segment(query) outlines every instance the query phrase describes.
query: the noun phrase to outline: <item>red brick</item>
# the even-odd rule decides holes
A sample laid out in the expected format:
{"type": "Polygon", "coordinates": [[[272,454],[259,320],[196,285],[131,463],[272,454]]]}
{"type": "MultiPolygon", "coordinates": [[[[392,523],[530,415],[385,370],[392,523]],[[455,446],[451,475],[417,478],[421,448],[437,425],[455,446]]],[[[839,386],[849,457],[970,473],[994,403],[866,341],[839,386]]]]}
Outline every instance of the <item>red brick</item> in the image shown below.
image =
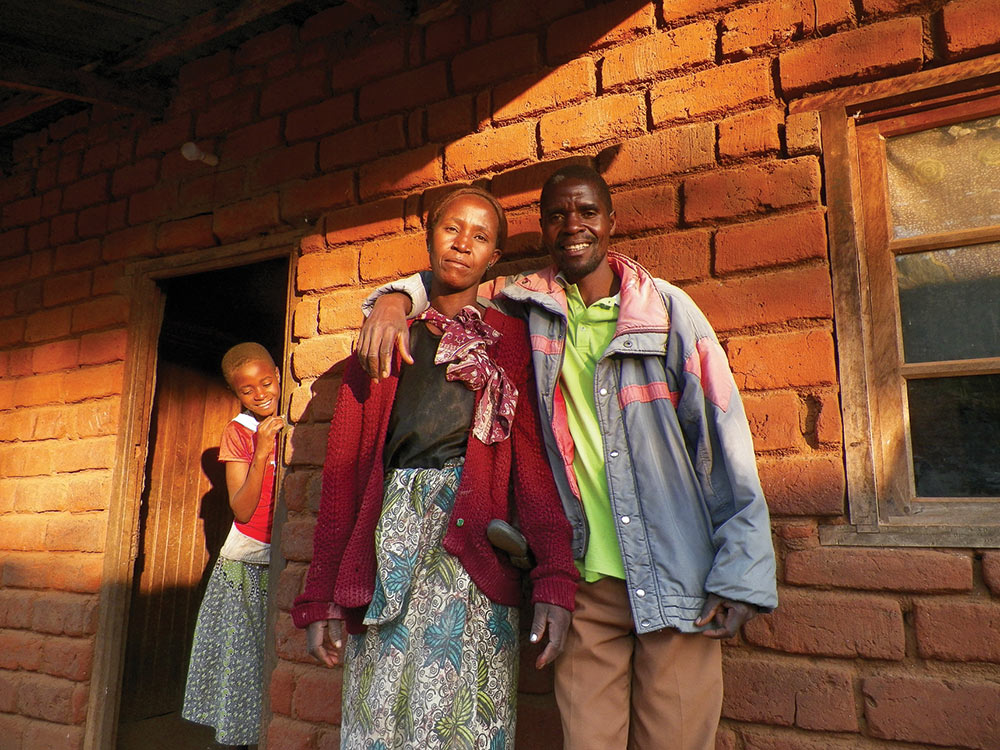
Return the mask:
{"type": "Polygon", "coordinates": [[[854,8],[850,0],[819,0],[815,6],[811,0],[771,0],[728,12],[723,20],[723,30],[721,38],[721,49],[724,56],[746,54],[755,49],[771,46],[780,46],[791,39],[824,31],[853,18],[854,8]]]}
{"type": "Polygon", "coordinates": [[[739,721],[772,724],[821,731],[838,731],[855,732],[859,730],[854,698],[852,672],[845,669],[820,667],[799,663],[786,663],[771,659],[751,659],[732,657],[724,660],[723,674],[724,680],[723,717],[739,721]]]}
{"type": "Polygon", "coordinates": [[[623,19],[623,8],[615,4],[602,5],[583,12],[560,19],[548,25],[546,36],[546,54],[549,62],[557,62],[581,55],[586,52],[630,39],[655,29],[655,13],[653,3],[645,3],[623,19]]]}
{"type": "Polygon", "coordinates": [[[834,345],[831,334],[826,330],[812,330],[784,333],[758,334],[750,336],[732,337],[727,340],[726,348],[733,373],[739,389],[760,390],[837,383],[837,374],[834,345]]]}
{"type": "Polygon", "coordinates": [[[980,602],[931,601],[917,601],[914,608],[918,651],[923,658],[967,662],[975,661],[988,662],[1000,662],[1000,604],[980,602]]]}
{"type": "Polygon", "coordinates": [[[350,5],[344,4],[327,9],[313,15],[304,21],[299,31],[300,40],[304,42],[312,41],[333,35],[342,31],[364,17],[364,12],[358,8],[350,5]]]}
{"type": "MultiPolygon", "coordinates": [[[[359,328],[361,321],[361,304],[370,291],[366,288],[352,288],[354,289],[340,290],[324,295],[319,302],[318,332],[329,333],[351,328],[359,328]]],[[[317,382],[313,386],[314,391],[323,385],[317,382]]],[[[319,415],[316,419],[323,419],[319,415]]],[[[335,398],[335,394],[330,394],[335,398]]]]}
{"type": "MultiPolygon", "coordinates": [[[[835,516],[843,514],[846,486],[843,462],[839,455],[813,454],[807,457],[784,456],[777,458],[759,457],[757,463],[761,481],[772,515],[813,516],[835,516]]],[[[797,582],[787,578],[788,582],[797,582]]]]}
{"type": "MultiPolygon", "coordinates": [[[[271,675],[269,686],[270,704],[271,711],[287,717],[291,714],[292,694],[296,685],[297,673],[286,664],[280,662],[271,675]]],[[[288,569],[281,574],[283,578],[288,569]]]]}
{"type": "Polygon", "coordinates": [[[726,119],[719,124],[719,153],[721,158],[739,158],[769,154],[776,154],[781,148],[779,129],[784,123],[784,112],[782,108],[771,107],[742,113],[726,119]]]}
{"type": "Polygon", "coordinates": [[[102,364],[117,361],[124,359],[127,339],[127,334],[125,330],[118,330],[87,334],[81,338],[79,352],[79,361],[81,365],[96,364],[102,364]]]}
{"type": "MultiPolygon", "coordinates": [[[[0,517],[0,536],[4,541],[4,549],[21,551],[46,550],[45,537],[46,521],[45,516],[33,514],[5,514],[0,517]]],[[[0,667],[9,669],[22,668],[36,670],[38,665],[29,666],[26,662],[27,656],[32,650],[9,641],[6,647],[0,646],[0,652],[7,652],[8,661],[0,663],[0,667]]],[[[38,640],[33,638],[32,642],[37,644],[38,640]]],[[[40,647],[37,652],[40,656],[40,647]]]]}
{"type": "Polygon", "coordinates": [[[122,168],[114,172],[112,180],[112,194],[116,197],[121,197],[152,186],[156,184],[160,162],[158,158],[149,157],[141,161],[122,168]]]}
{"type": "Polygon", "coordinates": [[[276,150],[262,156],[250,173],[251,185],[256,188],[271,186],[294,179],[311,176],[316,173],[316,160],[317,146],[315,142],[304,142],[285,148],[276,150]]]}
{"type": "Polygon", "coordinates": [[[818,162],[814,157],[808,156],[781,161],[756,164],[694,176],[685,181],[684,188],[685,200],[684,217],[687,222],[694,223],[707,219],[724,218],[768,211],[772,209],[819,203],[822,183],[818,162]]]}
{"type": "Polygon", "coordinates": [[[317,325],[319,301],[317,297],[307,297],[299,301],[295,306],[293,313],[293,321],[292,326],[293,336],[300,338],[308,338],[316,335],[317,331],[317,325]]]}
{"type": "Polygon", "coordinates": [[[983,577],[984,581],[991,592],[996,596],[1000,596],[1000,552],[987,551],[983,553],[982,563],[983,577]]]}
{"type": "Polygon", "coordinates": [[[862,692],[865,699],[865,716],[870,734],[877,738],[913,742],[924,746],[931,745],[957,746],[979,750],[992,750],[1000,746],[1000,686],[992,682],[975,680],[901,676],[865,677],[862,684],[862,692]]]}
{"type": "Polygon", "coordinates": [[[227,164],[243,160],[282,145],[281,130],[281,117],[274,117],[269,119],[255,122],[227,134],[221,148],[220,159],[227,164]]]}
{"type": "Polygon", "coordinates": [[[651,119],[656,126],[714,114],[729,113],[735,109],[774,102],[775,96],[770,60],[764,58],[731,63],[655,84],[650,91],[651,119]]]}
{"type": "Polygon", "coordinates": [[[710,233],[706,230],[696,230],[652,236],[616,242],[613,247],[615,251],[634,258],[655,276],[670,281],[686,281],[705,278],[709,275],[710,243],[710,233]]]}
{"type": "Polygon", "coordinates": [[[278,193],[270,193],[265,195],[243,201],[217,209],[214,215],[213,232],[222,244],[263,234],[281,225],[278,204],[278,193]]]}
{"type": "Polygon", "coordinates": [[[318,101],[327,94],[327,75],[325,69],[313,68],[274,81],[265,86],[261,93],[260,114],[265,117],[275,113],[284,112],[296,107],[318,101]]]}
{"type": "Polygon", "coordinates": [[[650,79],[661,74],[678,70],[689,66],[715,61],[716,29],[714,22],[703,21],[643,37],[605,53],[602,69],[602,84],[606,89],[650,79]]]}
{"type": "Polygon", "coordinates": [[[78,365],[79,341],[73,339],[46,344],[36,347],[32,351],[32,366],[33,372],[40,373],[68,369],[78,365]]]}
{"type": "Polygon", "coordinates": [[[72,329],[74,333],[97,328],[101,328],[124,323],[128,320],[129,310],[128,298],[117,295],[112,296],[100,297],[78,304],[73,308],[72,321],[72,329]]]}
{"type": "Polygon", "coordinates": [[[244,186],[246,170],[242,167],[196,178],[181,185],[179,199],[181,205],[193,205],[227,203],[244,195],[244,186]]]}
{"type": "MultiPolygon", "coordinates": [[[[326,455],[326,448],[329,424],[302,424],[294,427],[286,439],[285,452],[287,464],[299,466],[306,465],[321,467],[326,455]]],[[[353,334],[342,334],[324,338],[333,340],[326,345],[326,353],[317,352],[314,347],[311,351],[328,364],[324,372],[341,370],[350,354],[354,338],[353,334]]],[[[313,525],[310,521],[303,533],[309,540],[309,555],[311,558],[311,546],[313,525]]],[[[300,551],[293,555],[287,554],[287,559],[302,560],[302,546],[294,547],[300,551]]],[[[285,543],[294,544],[296,540],[293,536],[285,537],[283,531],[282,550],[286,550],[285,543]]],[[[303,371],[305,367],[301,358],[296,372],[303,371]]],[[[310,339],[307,343],[314,343],[318,339],[310,339]]]]}
{"type": "Polygon", "coordinates": [[[0,633],[0,668],[7,670],[19,670],[38,671],[41,662],[43,637],[33,633],[9,631],[0,633]]]}
{"type": "Polygon", "coordinates": [[[498,37],[529,29],[543,29],[549,22],[583,9],[584,5],[583,0],[551,0],[545,3],[539,3],[532,0],[505,0],[505,2],[492,4],[490,8],[489,27],[493,36],[498,37]]]}
{"type": "Polygon", "coordinates": [[[894,599],[783,589],[780,594],[781,606],[771,614],[754,618],[743,627],[744,638],[752,645],[785,652],[837,657],[900,660],[905,657],[905,640],[902,611],[898,602],[894,599]]]}
{"type": "Polygon", "coordinates": [[[709,123],[697,123],[660,131],[628,140],[602,151],[598,160],[600,170],[609,184],[615,185],[648,178],[670,175],[715,164],[715,128],[709,123]]]}
{"type": "Polygon", "coordinates": [[[96,145],[87,150],[83,158],[81,173],[86,175],[105,170],[114,169],[129,159],[129,148],[120,141],[116,140],[110,140],[96,145]]]}
{"type": "Polygon", "coordinates": [[[429,265],[425,235],[421,233],[414,233],[374,243],[367,243],[361,247],[360,262],[360,276],[363,281],[370,281],[391,276],[406,275],[415,271],[428,269],[429,265]]]}
{"type": "Polygon", "coordinates": [[[192,61],[182,66],[177,77],[181,89],[206,86],[210,82],[223,78],[231,73],[233,53],[227,49],[218,53],[192,61]]]}
{"type": "Polygon", "coordinates": [[[0,204],[5,204],[20,198],[29,197],[32,193],[32,175],[29,171],[24,173],[8,177],[5,179],[0,179],[0,204]]]}
{"type": "Polygon", "coordinates": [[[788,115],[785,122],[785,133],[786,147],[789,157],[809,153],[814,154],[821,154],[820,121],[818,112],[802,112],[788,115]]]}
{"type": "MultiPolygon", "coordinates": [[[[490,191],[498,200],[505,209],[515,208],[537,203],[543,185],[550,175],[562,167],[574,164],[591,165],[592,161],[589,157],[576,156],[520,166],[492,177],[490,191]]],[[[430,207],[429,195],[425,195],[424,208],[430,207]]]]}
{"type": "Polygon", "coordinates": [[[322,139],[319,148],[319,165],[321,170],[328,171],[350,165],[365,162],[391,152],[405,148],[406,142],[403,116],[397,115],[382,120],[358,126],[322,139]]]}
{"type": "Polygon", "coordinates": [[[343,247],[322,253],[310,253],[302,256],[297,265],[297,289],[302,292],[331,288],[356,283],[358,278],[358,249],[354,247],[343,247]]]}
{"type": "Polygon", "coordinates": [[[24,731],[24,747],[36,750],[82,750],[84,743],[84,728],[80,726],[70,726],[45,722],[29,722],[24,731]]]}
{"type": "Polygon", "coordinates": [[[315,729],[309,725],[280,717],[276,717],[270,721],[267,727],[267,742],[268,746],[285,750],[314,750],[314,740],[315,729]]]}
{"type": "Polygon", "coordinates": [[[402,70],[406,65],[406,55],[407,45],[403,30],[394,30],[386,37],[373,39],[359,51],[353,51],[335,64],[332,71],[332,86],[335,91],[354,90],[367,83],[385,77],[402,70]]]}
{"type": "Polygon", "coordinates": [[[815,549],[789,553],[785,562],[785,580],[796,585],[843,587],[870,590],[936,593],[967,591],[972,590],[972,560],[969,554],[923,550],[820,547],[815,549]]]}
{"type": "Polygon", "coordinates": [[[369,120],[396,111],[405,111],[417,106],[446,98],[448,94],[446,65],[442,62],[436,62],[426,66],[401,73],[365,86],[359,92],[359,113],[362,120],[369,120]]]}
{"type": "Polygon", "coordinates": [[[80,211],[77,223],[79,237],[100,237],[108,231],[108,220],[110,205],[106,203],[96,205],[86,208],[80,211]]]}
{"type": "Polygon", "coordinates": [[[48,222],[43,222],[29,227],[27,231],[27,249],[30,251],[36,251],[49,247],[49,239],[50,227],[48,222]]]}
{"type": "Polygon", "coordinates": [[[154,254],[155,244],[155,224],[147,224],[127,228],[108,234],[104,239],[102,254],[103,259],[108,261],[121,260],[138,256],[154,254]]]}
{"type": "Polygon", "coordinates": [[[4,206],[2,213],[4,226],[9,227],[32,223],[37,221],[41,218],[42,206],[42,197],[35,196],[12,202],[4,206]]]}
{"type": "Polygon", "coordinates": [[[446,146],[444,159],[445,167],[445,179],[451,181],[463,179],[468,176],[498,169],[534,159],[536,155],[535,124],[531,122],[523,122],[504,127],[490,129],[469,135],[446,146]]]}
{"type": "MultiPolygon", "coordinates": [[[[351,354],[354,337],[354,333],[349,331],[307,339],[300,342],[293,351],[292,360],[292,369],[297,379],[327,376],[331,373],[339,370],[351,354]]],[[[328,424],[297,426],[298,438],[290,442],[292,447],[300,458],[294,463],[311,463],[315,465],[322,465],[324,456],[328,424]],[[306,428],[323,428],[321,433],[306,428]]],[[[297,557],[289,559],[310,559],[297,557]]],[[[313,537],[310,531],[309,540],[313,537]]]]}
{"type": "Polygon", "coordinates": [[[206,214],[184,219],[162,223],[157,230],[156,250],[166,251],[182,249],[208,247],[215,244],[215,238],[213,234],[213,218],[211,214],[206,214]]]}
{"type": "Polygon", "coordinates": [[[800,421],[800,413],[802,405],[796,393],[788,391],[781,391],[765,395],[751,394],[744,394],[743,400],[756,451],[799,449],[805,447],[800,421]]]}
{"type": "Polygon", "coordinates": [[[339,670],[331,670],[320,667],[316,667],[299,675],[296,681],[293,702],[293,716],[304,721],[325,723],[339,726],[341,719],[341,689],[342,675],[339,670]]]}
{"type": "Polygon", "coordinates": [[[71,308],[67,307],[39,311],[28,316],[24,333],[24,341],[33,342],[62,337],[68,335],[70,331],[70,322],[71,308]]]}
{"type": "Polygon", "coordinates": [[[686,291],[691,295],[718,331],[727,331],[742,327],[770,323],[786,323],[791,320],[816,318],[827,319],[832,317],[832,293],[827,268],[808,267],[799,269],[791,269],[747,278],[729,279],[724,282],[710,280],[686,287],[686,291]]]}
{"type": "Polygon", "coordinates": [[[351,169],[327,174],[310,180],[293,182],[283,187],[280,196],[280,217],[287,223],[291,224],[304,218],[314,220],[325,210],[350,204],[354,201],[354,173],[351,169]]]}
{"type": "Polygon", "coordinates": [[[438,182],[442,180],[442,166],[440,148],[435,143],[418,149],[414,149],[395,156],[388,157],[363,165],[360,171],[360,194],[363,201],[382,195],[410,190],[438,182]]]}
{"type": "Polygon", "coordinates": [[[579,148],[608,140],[622,140],[646,131],[646,113],[645,96],[641,92],[610,95],[543,115],[539,124],[539,138],[542,151],[546,154],[579,148]]]}
{"type": "Polygon", "coordinates": [[[45,529],[44,549],[51,551],[68,551],[103,552],[104,542],[103,532],[107,521],[102,514],[51,514],[45,529]]]}
{"type": "Polygon", "coordinates": [[[520,118],[559,108],[595,95],[596,89],[596,72],[591,58],[581,58],[567,63],[553,70],[540,73],[534,73],[501,83],[493,90],[493,121],[500,122],[520,118]]]}
{"type": "Polygon", "coordinates": [[[178,189],[176,183],[171,182],[162,184],[147,190],[133,194],[128,200],[128,220],[130,224],[138,224],[151,221],[173,211],[177,203],[178,189]]]}
{"type": "Polygon", "coordinates": [[[321,136],[337,131],[354,122],[354,94],[350,93],[327,98],[316,104],[296,109],[286,114],[285,137],[289,142],[321,136]]]}
{"type": "Polygon", "coordinates": [[[74,241],[78,237],[76,228],[77,220],[77,214],[73,213],[69,213],[53,218],[50,222],[50,241],[52,245],[61,245],[74,241]]]}
{"type": "Polygon", "coordinates": [[[49,134],[52,140],[62,140],[86,127],[90,121],[90,113],[85,110],[74,114],[65,116],[48,126],[49,134]]]}
{"type": "Polygon", "coordinates": [[[25,251],[26,247],[27,230],[23,228],[18,228],[6,232],[0,233],[0,257],[8,257],[18,255],[25,251]]]}
{"type": "Polygon", "coordinates": [[[849,83],[871,80],[918,70],[923,63],[923,26],[919,16],[891,20],[807,42],[782,53],[779,58],[781,87],[785,96],[795,96],[805,91],[813,91],[849,83]]]}
{"type": "Polygon", "coordinates": [[[463,14],[455,14],[427,24],[424,33],[424,54],[427,61],[439,58],[450,58],[465,49],[468,43],[468,17],[463,14]]]}
{"type": "Polygon", "coordinates": [[[253,121],[255,116],[256,96],[255,91],[244,91],[214,103],[197,116],[195,134],[200,138],[224,134],[253,121]]]}
{"type": "Polygon", "coordinates": [[[295,26],[287,24],[270,31],[256,36],[244,43],[236,52],[234,56],[234,63],[238,66],[247,66],[259,63],[293,48],[297,38],[297,30],[295,26]]]}
{"type": "Polygon", "coordinates": [[[22,681],[18,692],[17,709],[20,714],[62,724],[74,724],[82,722],[86,714],[88,687],[87,685],[45,675],[22,675],[22,681]]]}
{"type": "Polygon", "coordinates": [[[325,215],[325,240],[331,245],[344,244],[402,231],[404,227],[404,200],[400,198],[391,198],[339,210],[325,215]]]}
{"type": "Polygon", "coordinates": [[[678,191],[676,186],[669,184],[664,184],[630,190],[615,192],[614,197],[616,235],[626,235],[650,230],[674,227],[677,223],[679,210],[678,191]]]}
{"type": "Polygon", "coordinates": [[[721,228],[716,235],[716,251],[715,270],[719,274],[815,259],[821,260],[827,258],[827,242],[823,212],[820,208],[809,211],[783,215],[749,223],[733,225],[721,228]]]}
{"type": "Polygon", "coordinates": [[[533,33],[499,39],[482,46],[467,50],[457,55],[451,63],[452,78],[456,91],[460,92],[479,88],[490,83],[507,80],[516,76],[534,71],[539,66],[538,43],[537,38],[533,33]]]}
{"type": "Polygon", "coordinates": [[[431,141],[440,141],[468,134],[475,129],[475,98],[471,95],[464,95],[429,105],[426,110],[426,120],[427,138],[431,141]]]}
{"type": "Polygon", "coordinates": [[[941,20],[948,57],[955,58],[986,54],[1000,50],[1000,15],[997,11],[995,0],[956,0],[945,5],[941,12],[941,20]]]}
{"type": "Polygon", "coordinates": [[[57,181],[60,185],[72,182],[79,178],[82,159],[80,152],[74,152],[64,156],[58,163],[57,174],[57,181]]]}
{"type": "Polygon", "coordinates": [[[140,158],[149,154],[160,154],[178,147],[192,137],[192,118],[188,113],[150,126],[139,134],[136,144],[135,155],[140,158]]]}

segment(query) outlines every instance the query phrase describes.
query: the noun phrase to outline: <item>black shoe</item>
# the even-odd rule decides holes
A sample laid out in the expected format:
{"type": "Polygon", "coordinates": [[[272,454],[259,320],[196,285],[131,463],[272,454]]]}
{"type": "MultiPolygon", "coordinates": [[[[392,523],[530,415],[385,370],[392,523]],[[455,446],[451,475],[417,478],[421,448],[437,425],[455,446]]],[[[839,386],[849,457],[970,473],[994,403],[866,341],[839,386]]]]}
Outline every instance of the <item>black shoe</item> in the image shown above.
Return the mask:
{"type": "Polygon", "coordinates": [[[518,529],[501,519],[493,519],[487,526],[487,538],[494,547],[508,553],[512,564],[516,567],[523,570],[529,570],[534,566],[526,539],[518,529]]]}

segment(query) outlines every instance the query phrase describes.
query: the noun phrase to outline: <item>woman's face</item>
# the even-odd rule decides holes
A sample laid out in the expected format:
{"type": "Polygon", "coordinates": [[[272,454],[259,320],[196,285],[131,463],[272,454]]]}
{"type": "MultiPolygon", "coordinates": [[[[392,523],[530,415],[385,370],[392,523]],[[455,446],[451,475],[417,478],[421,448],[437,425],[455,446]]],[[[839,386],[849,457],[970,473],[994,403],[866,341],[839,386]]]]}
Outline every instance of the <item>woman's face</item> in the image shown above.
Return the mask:
{"type": "Polygon", "coordinates": [[[431,234],[430,261],[434,280],[440,292],[463,291],[479,285],[488,265],[499,259],[500,251],[496,246],[498,231],[498,220],[493,207],[485,200],[475,195],[463,195],[447,203],[431,234]]]}

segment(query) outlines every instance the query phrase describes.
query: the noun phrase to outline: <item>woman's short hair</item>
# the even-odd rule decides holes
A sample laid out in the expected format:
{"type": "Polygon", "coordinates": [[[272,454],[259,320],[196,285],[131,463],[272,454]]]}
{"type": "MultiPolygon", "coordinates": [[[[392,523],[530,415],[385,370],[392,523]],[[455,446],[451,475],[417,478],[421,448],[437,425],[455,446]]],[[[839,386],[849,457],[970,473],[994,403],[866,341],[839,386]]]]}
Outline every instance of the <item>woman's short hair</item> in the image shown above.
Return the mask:
{"type": "Polygon", "coordinates": [[[472,187],[464,187],[456,189],[440,198],[429,211],[426,226],[426,238],[428,249],[430,248],[435,227],[440,220],[446,207],[453,201],[464,196],[476,196],[487,202],[493,209],[497,217],[497,227],[496,248],[502,250],[506,242],[508,231],[507,219],[503,208],[492,194],[482,188],[472,187]]]}
{"type": "Polygon", "coordinates": [[[232,386],[232,376],[235,371],[251,362],[262,361],[272,367],[276,366],[272,357],[264,346],[255,342],[244,342],[231,347],[222,358],[221,367],[224,376],[227,382],[232,386]]]}

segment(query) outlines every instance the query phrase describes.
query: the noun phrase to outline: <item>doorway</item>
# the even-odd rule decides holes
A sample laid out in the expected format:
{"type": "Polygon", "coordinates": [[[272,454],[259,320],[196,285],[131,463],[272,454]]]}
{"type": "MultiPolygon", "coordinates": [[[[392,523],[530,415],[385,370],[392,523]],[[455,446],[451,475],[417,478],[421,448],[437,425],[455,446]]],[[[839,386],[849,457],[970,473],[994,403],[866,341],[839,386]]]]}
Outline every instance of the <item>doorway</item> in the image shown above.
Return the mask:
{"type": "Polygon", "coordinates": [[[179,719],[194,626],[207,580],[232,522],[225,489],[224,468],[217,460],[219,439],[227,422],[239,412],[238,401],[228,389],[219,369],[222,356],[231,345],[250,340],[263,344],[277,363],[283,362],[289,259],[284,257],[246,265],[157,281],[165,301],[162,324],[157,343],[156,385],[151,412],[144,486],[139,507],[137,555],[133,572],[119,715],[117,750],[153,750],[169,747],[175,750],[217,749],[212,730],[179,719]]]}

